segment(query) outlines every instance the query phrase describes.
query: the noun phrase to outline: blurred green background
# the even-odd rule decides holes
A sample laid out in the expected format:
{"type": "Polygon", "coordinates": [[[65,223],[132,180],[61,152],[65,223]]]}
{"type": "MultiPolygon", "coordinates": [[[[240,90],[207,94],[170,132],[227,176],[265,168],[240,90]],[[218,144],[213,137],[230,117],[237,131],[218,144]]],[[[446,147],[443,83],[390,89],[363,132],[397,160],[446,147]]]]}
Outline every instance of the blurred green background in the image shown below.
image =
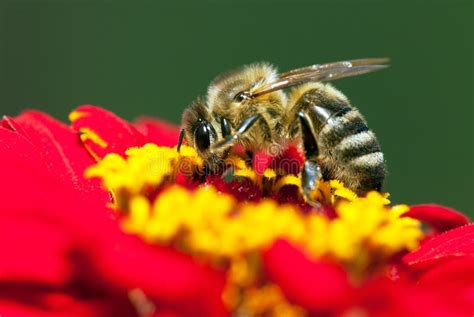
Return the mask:
{"type": "Polygon", "coordinates": [[[419,203],[434,202],[445,204],[472,214],[474,208],[473,125],[473,0],[419,1],[238,1],[111,1],[64,0],[10,1],[0,0],[0,107],[2,113],[15,114],[26,108],[39,108],[65,121],[71,109],[85,103],[103,106],[129,119],[145,114],[156,116],[178,123],[183,109],[198,95],[204,93],[208,83],[216,74],[253,61],[269,61],[284,70],[316,63],[355,58],[387,56],[391,58],[391,68],[383,72],[342,80],[335,83],[365,115],[371,127],[379,137],[387,159],[390,173],[385,189],[391,192],[393,202],[419,203]]]}

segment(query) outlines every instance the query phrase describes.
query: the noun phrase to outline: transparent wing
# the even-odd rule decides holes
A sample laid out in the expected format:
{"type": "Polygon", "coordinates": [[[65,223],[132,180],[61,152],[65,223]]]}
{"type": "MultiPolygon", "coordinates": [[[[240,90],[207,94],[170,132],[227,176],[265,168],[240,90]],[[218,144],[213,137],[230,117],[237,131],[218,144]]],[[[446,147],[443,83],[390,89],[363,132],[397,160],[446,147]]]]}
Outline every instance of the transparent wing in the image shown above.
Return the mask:
{"type": "Polygon", "coordinates": [[[307,73],[312,72],[316,70],[328,69],[341,68],[349,68],[358,66],[379,65],[385,65],[389,62],[389,58],[371,58],[369,59],[361,59],[345,61],[334,62],[325,64],[318,64],[296,69],[291,70],[280,74],[280,78],[288,77],[294,75],[307,73]]]}
{"type": "Polygon", "coordinates": [[[362,59],[336,62],[324,64],[319,64],[292,70],[287,72],[281,73],[275,81],[265,86],[260,88],[256,91],[253,91],[251,97],[255,97],[274,91],[298,85],[309,82],[325,81],[329,81],[376,71],[386,68],[389,60],[386,58],[374,58],[370,59],[362,59]]]}

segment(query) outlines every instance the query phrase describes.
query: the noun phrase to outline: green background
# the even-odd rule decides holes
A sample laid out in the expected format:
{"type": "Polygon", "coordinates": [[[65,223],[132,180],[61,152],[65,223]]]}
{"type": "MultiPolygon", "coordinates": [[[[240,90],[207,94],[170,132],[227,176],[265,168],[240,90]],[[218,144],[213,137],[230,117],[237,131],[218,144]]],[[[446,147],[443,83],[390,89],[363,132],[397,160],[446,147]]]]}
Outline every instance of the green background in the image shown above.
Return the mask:
{"type": "Polygon", "coordinates": [[[385,189],[391,192],[393,201],[410,203],[435,202],[448,205],[473,214],[473,153],[473,1],[296,1],[114,1],[53,1],[0,1],[0,44],[1,60],[0,105],[2,113],[15,114],[26,108],[39,108],[65,121],[69,111],[80,104],[88,103],[103,106],[128,119],[144,114],[159,116],[177,123],[184,108],[198,95],[204,93],[208,83],[216,74],[253,61],[270,61],[282,70],[317,63],[356,58],[386,56],[391,58],[391,68],[383,72],[342,80],[335,83],[365,115],[380,140],[388,161],[389,175],[385,189]]]}

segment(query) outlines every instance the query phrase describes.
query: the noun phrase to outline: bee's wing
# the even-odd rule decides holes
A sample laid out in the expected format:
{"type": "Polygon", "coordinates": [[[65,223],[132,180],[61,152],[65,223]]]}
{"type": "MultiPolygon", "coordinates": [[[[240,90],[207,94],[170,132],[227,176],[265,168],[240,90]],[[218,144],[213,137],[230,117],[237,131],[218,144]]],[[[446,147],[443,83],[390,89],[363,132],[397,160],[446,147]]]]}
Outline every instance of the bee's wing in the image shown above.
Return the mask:
{"type": "Polygon", "coordinates": [[[318,64],[296,69],[291,70],[286,72],[279,75],[280,78],[288,77],[293,75],[306,73],[313,72],[316,70],[329,69],[341,68],[341,67],[345,68],[349,68],[358,66],[379,65],[385,65],[389,62],[389,58],[373,58],[369,59],[361,59],[345,61],[334,62],[325,64],[318,64]]]}
{"type": "Polygon", "coordinates": [[[275,81],[252,92],[252,97],[256,97],[270,92],[298,85],[309,82],[325,81],[329,81],[338,79],[367,73],[383,69],[387,67],[388,58],[374,58],[372,59],[364,59],[345,61],[314,65],[302,68],[296,69],[280,74],[275,81]]]}

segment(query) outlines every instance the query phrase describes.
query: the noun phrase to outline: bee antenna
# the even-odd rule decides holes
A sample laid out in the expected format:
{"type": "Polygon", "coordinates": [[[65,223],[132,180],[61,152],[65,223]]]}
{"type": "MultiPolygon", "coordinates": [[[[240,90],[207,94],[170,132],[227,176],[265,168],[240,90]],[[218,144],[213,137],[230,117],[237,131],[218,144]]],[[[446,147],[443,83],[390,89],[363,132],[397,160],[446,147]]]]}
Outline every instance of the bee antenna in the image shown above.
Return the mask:
{"type": "Polygon", "coordinates": [[[177,147],[177,151],[179,154],[181,146],[183,142],[185,131],[186,130],[182,129],[180,131],[177,147]]]}

